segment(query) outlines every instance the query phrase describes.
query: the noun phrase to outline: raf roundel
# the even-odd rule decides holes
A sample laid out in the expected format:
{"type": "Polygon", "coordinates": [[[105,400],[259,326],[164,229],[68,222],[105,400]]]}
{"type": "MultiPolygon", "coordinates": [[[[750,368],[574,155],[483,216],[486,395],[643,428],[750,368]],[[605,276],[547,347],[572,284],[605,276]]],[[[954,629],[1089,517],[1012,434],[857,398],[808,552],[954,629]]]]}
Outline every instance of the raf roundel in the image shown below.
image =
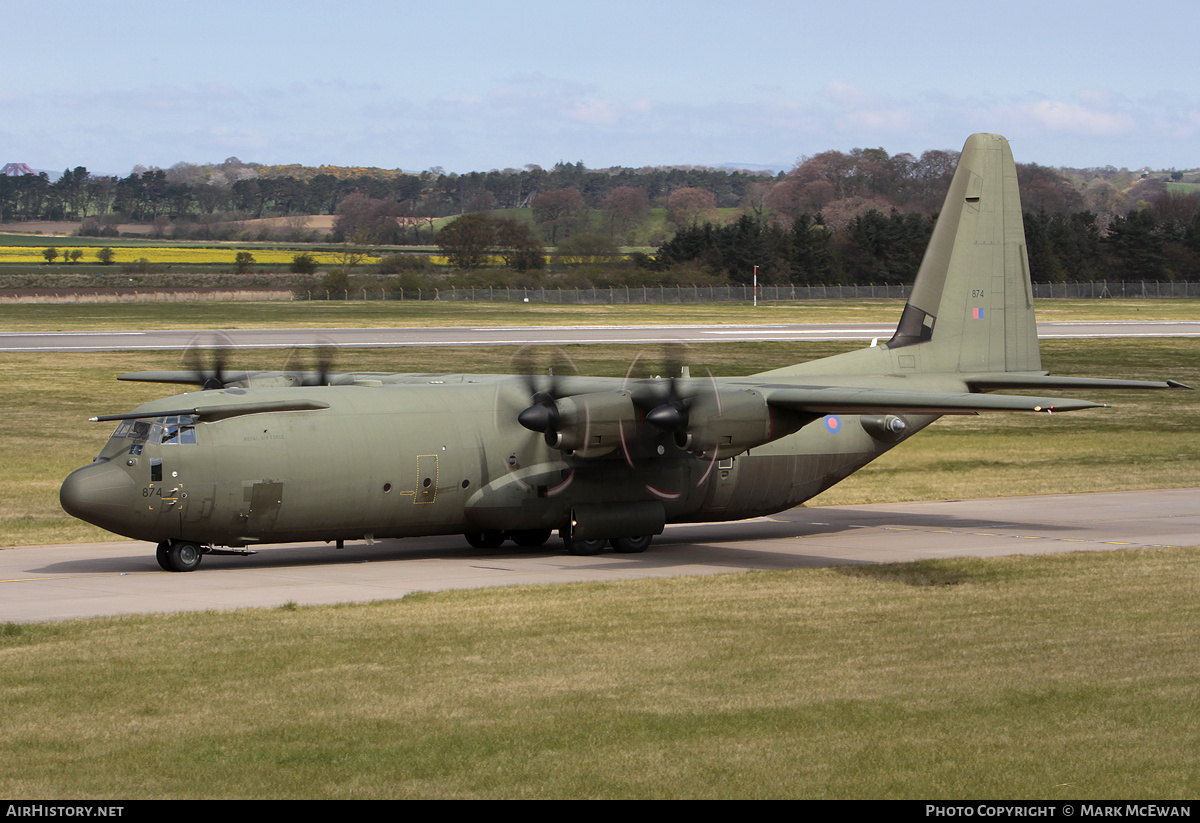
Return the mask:
{"type": "Polygon", "coordinates": [[[826,429],[831,433],[836,434],[841,431],[842,424],[839,416],[835,415],[827,415],[824,420],[826,429]]]}

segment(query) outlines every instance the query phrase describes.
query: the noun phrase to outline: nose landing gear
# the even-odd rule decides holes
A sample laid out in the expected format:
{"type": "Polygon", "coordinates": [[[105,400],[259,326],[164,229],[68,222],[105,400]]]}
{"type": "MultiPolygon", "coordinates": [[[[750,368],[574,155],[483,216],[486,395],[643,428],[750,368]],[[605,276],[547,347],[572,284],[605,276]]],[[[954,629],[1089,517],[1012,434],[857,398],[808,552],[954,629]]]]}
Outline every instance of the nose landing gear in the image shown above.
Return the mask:
{"type": "Polygon", "coordinates": [[[166,571],[185,572],[194,570],[199,566],[205,550],[197,543],[184,540],[171,540],[158,544],[156,552],[156,558],[160,566],[166,571]]]}

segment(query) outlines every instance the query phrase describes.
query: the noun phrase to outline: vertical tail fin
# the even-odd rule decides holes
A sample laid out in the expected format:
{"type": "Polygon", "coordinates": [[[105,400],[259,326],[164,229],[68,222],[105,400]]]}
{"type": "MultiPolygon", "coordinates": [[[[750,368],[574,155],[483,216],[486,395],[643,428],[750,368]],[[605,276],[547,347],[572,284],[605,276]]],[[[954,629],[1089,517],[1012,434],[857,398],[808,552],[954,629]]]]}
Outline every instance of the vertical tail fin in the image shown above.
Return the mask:
{"type": "Polygon", "coordinates": [[[968,138],[898,328],[886,346],[896,354],[900,371],[972,372],[1041,371],[1021,206],[1014,162],[1008,142],[997,134],[976,134],[968,138]]]}
{"type": "Polygon", "coordinates": [[[762,373],[786,375],[813,374],[857,375],[994,374],[1007,372],[1044,373],[1041,365],[1015,163],[1006,139],[996,134],[975,134],[967,140],[909,298],[893,337],[885,344],[762,373]]]}

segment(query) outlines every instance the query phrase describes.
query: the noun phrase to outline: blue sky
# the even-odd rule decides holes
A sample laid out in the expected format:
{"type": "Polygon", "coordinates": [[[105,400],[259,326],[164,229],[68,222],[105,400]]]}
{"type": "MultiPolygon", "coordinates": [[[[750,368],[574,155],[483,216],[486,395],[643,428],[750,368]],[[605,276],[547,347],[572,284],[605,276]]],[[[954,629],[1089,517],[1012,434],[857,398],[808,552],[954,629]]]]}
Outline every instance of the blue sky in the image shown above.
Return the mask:
{"type": "Polygon", "coordinates": [[[56,170],[83,164],[94,172],[127,175],[132,167],[217,162],[234,155],[245,161],[468,171],[583,161],[588,167],[739,163],[790,166],[800,157],[833,148],[882,147],[890,153],[959,148],[972,132],[992,131],[1009,137],[1018,161],[1050,165],[1185,168],[1200,167],[1200,60],[1194,55],[1200,8],[1191,2],[1002,2],[809,2],[674,0],[583,2],[568,0],[397,2],[352,0],[207,2],[47,0],[6,6],[0,64],[0,160],[56,170]]]}

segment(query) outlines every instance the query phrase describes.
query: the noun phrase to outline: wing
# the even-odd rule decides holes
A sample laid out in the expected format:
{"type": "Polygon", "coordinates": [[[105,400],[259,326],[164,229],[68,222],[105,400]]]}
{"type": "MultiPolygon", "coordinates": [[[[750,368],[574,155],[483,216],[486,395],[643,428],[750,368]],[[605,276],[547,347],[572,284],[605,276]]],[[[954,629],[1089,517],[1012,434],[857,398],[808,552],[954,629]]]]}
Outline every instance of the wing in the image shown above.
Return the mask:
{"type": "Polygon", "coordinates": [[[771,406],[797,412],[819,415],[843,413],[866,414],[901,413],[946,415],[1004,411],[1017,412],[1056,412],[1108,407],[1106,404],[1076,399],[987,394],[900,390],[884,388],[807,386],[800,387],[764,386],[762,390],[771,406]]]}

